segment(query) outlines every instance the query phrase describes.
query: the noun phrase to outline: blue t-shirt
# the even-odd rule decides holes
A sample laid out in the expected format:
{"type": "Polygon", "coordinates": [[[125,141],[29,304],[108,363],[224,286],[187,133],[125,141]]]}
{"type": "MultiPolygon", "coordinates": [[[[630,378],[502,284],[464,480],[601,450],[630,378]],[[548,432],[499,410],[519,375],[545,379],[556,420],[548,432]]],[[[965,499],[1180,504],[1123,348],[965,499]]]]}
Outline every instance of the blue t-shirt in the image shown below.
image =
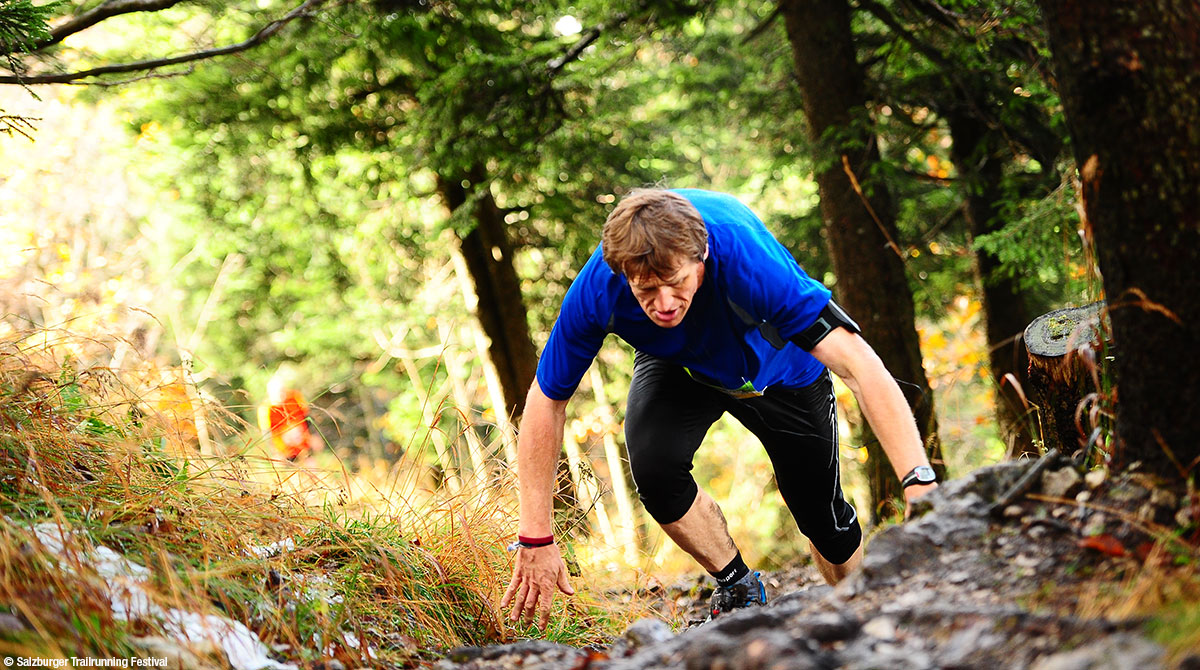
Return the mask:
{"type": "Polygon", "coordinates": [[[817,380],[825,366],[789,340],[813,324],[830,299],[830,290],[809,277],[750,209],[730,195],[695,189],[674,190],[688,200],[701,214],[707,229],[709,250],[704,279],[680,325],[663,329],[652,322],[633,296],[624,275],[612,273],[599,246],[568,290],[558,318],[539,361],[536,378],[542,391],[551,399],[564,400],[572,395],[610,331],[637,350],[681,366],[699,381],[739,395],[753,395],[771,387],[800,388],[817,380]]]}

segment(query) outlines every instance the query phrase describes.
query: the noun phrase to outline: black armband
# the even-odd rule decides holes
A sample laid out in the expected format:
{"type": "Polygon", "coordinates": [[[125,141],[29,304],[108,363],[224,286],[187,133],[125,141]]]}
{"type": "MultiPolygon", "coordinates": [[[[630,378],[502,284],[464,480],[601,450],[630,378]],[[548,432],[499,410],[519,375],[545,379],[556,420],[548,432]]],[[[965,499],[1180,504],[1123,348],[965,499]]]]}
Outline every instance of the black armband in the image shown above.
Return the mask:
{"type": "Polygon", "coordinates": [[[860,334],[861,330],[857,323],[838,305],[831,299],[819,314],[815,322],[803,331],[789,340],[806,351],[810,351],[830,333],[835,328],[841,326],[852,333],[860,334]]]}

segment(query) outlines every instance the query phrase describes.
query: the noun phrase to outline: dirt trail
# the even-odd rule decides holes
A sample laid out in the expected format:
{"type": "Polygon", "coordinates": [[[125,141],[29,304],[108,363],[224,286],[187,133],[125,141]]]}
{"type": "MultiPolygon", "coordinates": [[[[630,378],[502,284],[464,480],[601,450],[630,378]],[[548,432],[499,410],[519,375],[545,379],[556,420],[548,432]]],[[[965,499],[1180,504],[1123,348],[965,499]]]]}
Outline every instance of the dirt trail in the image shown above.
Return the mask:
{"type": "MultiPolygon", "coordinates": [[[[505,670],[517,667],[540,670],[639,670],[678,668],[690,670],[913,669],[1003,669],[1067,670],[1101,668],[1149,670],[1168,667],[1167,652],[1144,635],[1142,620],[1083,616],[1078,597],[1094,579],[1112,580],[1118,568],[1137,569],[1150,546],[1144,523],[1170,521],[1193,510],[1180,509],[1177,498],[1150,486],[1136,474],[1107,480],[1093,473],[1086,479],[1062,461],[1029,478],[1033,485],[1027,495],[1004,498],[1034,465],[1029,461],[988,467],[946,484],[923,502],[914,520],[882,531],[870,541],[862,569],[836,588],[818,584],[810,568],[763,576],[775,587],[768,606],[738,612],[676,634],[665,621],[639,620],[602,652],[540,642],[457,650],[436,666],[442,670],[505,670]]],[[[1200,670],[1200,649],[1195,655],[1172,662],[1175,668],[1200,670]]],[[[694,617],[704,610],[702,597],[693,603],[694,617]]]]}

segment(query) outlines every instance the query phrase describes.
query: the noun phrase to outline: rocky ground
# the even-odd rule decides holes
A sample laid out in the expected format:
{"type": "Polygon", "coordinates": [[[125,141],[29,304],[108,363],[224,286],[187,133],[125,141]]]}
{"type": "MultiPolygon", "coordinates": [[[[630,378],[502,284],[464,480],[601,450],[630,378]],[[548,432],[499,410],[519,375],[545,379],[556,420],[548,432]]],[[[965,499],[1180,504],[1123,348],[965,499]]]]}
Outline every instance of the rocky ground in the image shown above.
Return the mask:
{"type": "Polygon", "coordinates": [[[1145,637],[1141,620],[1078,615],[1080,588],[1098,575],[1113,575],[1155,559],[1146,529],[1155,522],[1189,523],[1197,508],[1155,488],[1136,473],[1108,480],[1101,471],[1082,477],[1066,460],[1045,459],[989,467],[947,484],[923,501],[910,521],[878,533],[869,543],[862,569],[834,588],[819,583],[811,567],[765,576],[772,598],[765,607],[744,610],[701,625],[688,625],[688,618],[701,619],[708,590],[685,586],[661,591],[665,611],[688,612],[674,627],[659,619],[640,620],[605,649],[579,649],[542,642],[456,650],[437,664],[438,670],[505,670],[518,667],[539,670],[644,670],[675,667],[690,670],[914,669],[988,669],[1082,670],[1087,668],[1200,670],[1200,653],[1170,662],[1164,649],[1145,637]]]}

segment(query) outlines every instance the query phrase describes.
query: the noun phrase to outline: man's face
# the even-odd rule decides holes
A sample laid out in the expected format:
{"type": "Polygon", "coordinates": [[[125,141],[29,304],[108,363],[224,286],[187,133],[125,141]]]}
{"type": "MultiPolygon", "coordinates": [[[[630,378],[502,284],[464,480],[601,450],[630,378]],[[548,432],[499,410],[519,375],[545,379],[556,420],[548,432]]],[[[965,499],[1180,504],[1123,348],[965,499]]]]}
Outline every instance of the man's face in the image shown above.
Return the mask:
{"type": "Polygon", "coordinates": [[[669,277],[648,276],[635,279],[629,278],[629,284],[633,295],[649,318],[658,326],[666,328],[676,327],[681,322],[703,280],[705,267],[704,262],[694,260],[677,263],[675,273],[669,277]]]}

